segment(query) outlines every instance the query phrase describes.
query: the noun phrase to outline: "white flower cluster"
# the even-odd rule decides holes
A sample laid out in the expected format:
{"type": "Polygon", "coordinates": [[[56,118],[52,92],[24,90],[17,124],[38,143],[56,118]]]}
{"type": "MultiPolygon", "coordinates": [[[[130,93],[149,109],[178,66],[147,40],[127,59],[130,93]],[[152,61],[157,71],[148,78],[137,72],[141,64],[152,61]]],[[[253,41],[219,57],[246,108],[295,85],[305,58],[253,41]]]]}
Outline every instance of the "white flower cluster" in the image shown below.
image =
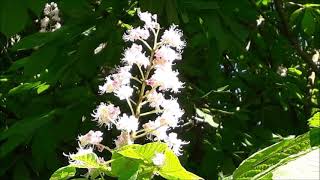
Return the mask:
{"type": "MultiPolygon", "coordinates": [[[[171,93],[178,93],[184,84],[178,79],[179,71],[172,69],[175,62],[182,59],[181,55],[182,51],[186,44],[182,37],[183,35],[176,25],[172,25],[169,29],[164,31],[161,37],[159,35],[161,28],[157,21],[157,15],[153,15],[148,12],[138,12],[138,16],[144,24],[143,26],[128,30],[123,36],[124,41],[131,43],[130,47],[124,50],[123,56],[121,60],[122,66],[116,68],[115,72],[105,78],[105,83],[99,87],[99,91],[100,95],[112,93],[121,100],[125,100],[130,108],[131,114],[123,112],[116,105],[109,103],[100,103],[96,109],[92,113],[93,120],[100,126],[104,126],[108,129],[114,127],[120,131],[120,135],[114,140],[117,149],[125,145],[133,144],[136,139],[141,138],[146,138],[152,141],[160,141],[164,142],[173,150],[176,155],[182,155],[182,146],[188,143],[180,140],[176,133],[171,132],[174,128],[179,127],[181,119],[184,113],[179,104],[177,98],[174,98],[171,93]],[[155,119],[150,121],[150,117],[155,119]]],[[[98,131],[90,131],[86,134],[78,137],[81,152],[85,148],[92,148],[101,146],[103,132],[98,131]]],[[[152,160],[156,166],[161,166],[164,162],[164,154],[158,152],[152,160]]]]}
{"type": "Polygon", "coordinates": [[[60,22],[61,20],[59,16],[59,10],[57,4],[53,2],[46,4],[44,9],[43,12],[45,17],[42,20],[41,18],[40,25],[41,27],[40,32],[52,32],[60,28],[61,26],[60,22]]]}

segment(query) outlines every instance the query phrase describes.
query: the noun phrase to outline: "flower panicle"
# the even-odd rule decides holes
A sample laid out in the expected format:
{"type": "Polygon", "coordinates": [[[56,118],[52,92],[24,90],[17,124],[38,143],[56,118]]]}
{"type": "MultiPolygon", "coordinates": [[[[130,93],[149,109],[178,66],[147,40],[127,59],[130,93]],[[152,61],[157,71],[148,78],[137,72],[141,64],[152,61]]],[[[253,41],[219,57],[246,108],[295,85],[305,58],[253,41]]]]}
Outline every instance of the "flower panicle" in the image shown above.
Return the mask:
{"type": "MultiPolygon", "coordinates": [[[[107,103],[101,102],[91,115],[93,121],[97,122],[98,126],[104,126],[109,130],[114,127],[121,132],[114,141],[116,149],[126,145],[133,144],[136,139],[141,138],[146,138],[152,141],[161,141],[167,144],[173,151],[177,155],[182,155],[182,146],[189,143],[177,138],[179,136],[171,130],[180,126],[184,112],[179,105],[178,99],[173,97],[177,93],[184,87],[184,83],[179,80],[179,71],[174,69],[175,62],[181,62],[183,49],[187,45],[183,38],[183,34],[177,25],[172,25],[160,35],[161,26],[157,21],[157,15],[146,12],[142,12],[138,11],[138,16],[144,25],[127,30],[122,37],[125,42],[132,43],[129,47],[125,49],[121,59],[121,66],[117,67],[114,73],[110,74],[105,79],[105,83],[99,86],[99,95],[112,94],[127,103],[129,107],[119,107],[109,102],[107,103]],[[125,113],[125,109],[130,109],[131,111],[125,113]],[[151,117],[155,118],[152,120],[148,119],[151,117]]],[[[79,153],[91,151],[102,146],[103,137],[103,132],[90,130],[87,134],[78,136],[79,149],[79,153]]],[[[155,166],[162,166],[164,162],[164,154],[158,152],[152,160],[155,166]]],[[[71,163],[79,163],[77,162],[71,161],[71,163]]]]}

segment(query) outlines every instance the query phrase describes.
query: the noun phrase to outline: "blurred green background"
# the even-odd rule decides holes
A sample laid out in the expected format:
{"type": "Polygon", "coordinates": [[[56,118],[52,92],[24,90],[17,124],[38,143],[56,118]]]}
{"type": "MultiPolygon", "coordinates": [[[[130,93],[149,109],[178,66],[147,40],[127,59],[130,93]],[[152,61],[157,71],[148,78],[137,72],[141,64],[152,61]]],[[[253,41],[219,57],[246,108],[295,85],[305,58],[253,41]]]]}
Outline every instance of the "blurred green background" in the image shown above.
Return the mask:
{"type": "MultiPolygon", "coordinates": [[[[92,129],[99,129],[91,119],[90,114],[97,104],[113,97],[98,95],[98,85],[102,84],[105,77],[120,60],[122,52],[126,45],[121,36],[128,27],[141,25],[136,15],[136,8],[158,14],[158,18],[162,27],[168,27],[173,23],[179,25],[188,44],[183,54],[183,60],[176,65],[186,86],[180,96],[181,106],[186,110],[185,121],[191,121],[191,125],[178,129],[181,138],[190,142],[180,159],[185,168],[206,179],[217,179],[231,174],[245,158],[260,149],[276,142],[289,135],[297,135],[308,131],[307,119],[319,109],[319,82],[320,16],[319,2],[315,0],[135,0],[57,0],[62,27],[56,31],[40,33],[40,20],[44,17],[43,9],[48,0],[1,0],[0,5],[0,179],[8,179],[21,180],[26,179],[39,180],[48,179],[54,170],[68,163],[63,153],[74,152],[77,146],[76,137],[92,129]],[[96,54],[93,53],[100,43],[106,43],[106,47],[96,54]]],[[[118,132],[105,130],[104,143],[114,148],[113,139],[118,132]]]]}

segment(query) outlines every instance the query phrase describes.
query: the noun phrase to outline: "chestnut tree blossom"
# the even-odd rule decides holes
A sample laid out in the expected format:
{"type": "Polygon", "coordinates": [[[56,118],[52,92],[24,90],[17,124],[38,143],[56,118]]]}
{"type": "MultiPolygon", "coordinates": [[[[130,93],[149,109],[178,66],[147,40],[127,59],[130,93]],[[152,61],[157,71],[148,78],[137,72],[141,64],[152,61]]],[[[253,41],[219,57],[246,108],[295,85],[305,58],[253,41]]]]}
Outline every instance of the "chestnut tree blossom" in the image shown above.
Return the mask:
{"type": "MultiPolygon", "coordinates": [[[[182,146],[188,143],[178,138],[178,135],[172,131],[181,125],[182,119],[184,112],[179,103],[178,99],[173,96],[181,91],[184,84],[179,78],[179,71],[174,68],[175,63],[182,60],[182,51],[186,44],[182,37],[183,35],[176,25],[172,25],[169,29],[162,31],[160,26],[157,21],[157,15],[146,12],[138,12],[138,16],[143,23],[143,27],[132,28],[126,31],[123,36],[124,41],[130,43],[129,48],[125,48],[121,60],[121,65],[115,68],[115,72],[105,77],[105,83],[99,86],[99,95],[112,94],[120,100],[125,102],[128,106],[119,108],[120,104],[115,105],[111,103],[101,102],[92,113],[92,120],[96,122],[98,126],[105,126],[109,130],[114,127],[119,131],[118,136],[114,140],[115,150],[127,145],[134,144],[135,140],[141,138],[145,138],[149,141],[160,141],[167,144],[177,156],[183,153],[182,146]],[[159,35],[163,32],[162,36],[159,35]]],[[[96,148],[112,149],[101,144],[103,132],[90,130],[87,134],[78,137],[80,147],[77,153],[68,155],[71,158],[80,154],[91,152],[96,148]]],[[[165,155],[162,153],[155,153],[152,161],[155,166],[162,166],[165,162],[165,155]]],[[[46,10],[45,14],[52,14],[51,10],[46,10]]],[[[78,163],[72,159],[71,164],[78,163]]]]}
{"type": "Polygon", "coordinates": [[[40,28],[41,26],[40,32],[51,32],[55,31],[60,28],[61,28],[61,19],[59,16],[59,9],[57,4],[53,2],[49,3],[47,3],[43,11],[44,16],[43,19],[40,20],[40,28]]]}
{"type": "MultiPolygon", "coordinates": [[[[177,93],[183,88],[183,84],[179,79],[179,74],[178,70],[174,70],[175,61],[180,61],[182,57],[181,53],[186,44],[182,37],[182,31],[175,25],[170,26],[170,28],[164,31],[162,36],[160,36],[160,26],[157,21],[157,16],[148,12],[138,12],[138,16],[145,26],[130,29],[125,32],[123,36],[123,40],[130,43],[129,48],[124,49],[122,60],[121,58],[122,66],[116,68],[115,73],[108,75],[104,84],[99,86],[99,94],[112,93],[121,100],[126,101],[131,112],[131,116],[124,112],[120,117],[120,109],[112,104],[106,105],[104,102],[99,105],[92,115],[94,119],[93,120],[98,122],[98,125],[105,125],[110,129],[113,125],[121,132],[115,141],[116,148],[133,143],[135,139],[145,137],[151,140],[165,142],[177,155],[181,155],[182,151],[181,146],[187,143],[177,138],[177,134],[173,133],[168,134],[168,131],[178,127],[184,112],[180,107],[177,99],[164,93],[172,92],[177,93]],[[150,117],[155,120],[149,120],[150,117]]],[[[94,144],[85,138],[87,136],[81,136],[81,144],[94,144]]]]}

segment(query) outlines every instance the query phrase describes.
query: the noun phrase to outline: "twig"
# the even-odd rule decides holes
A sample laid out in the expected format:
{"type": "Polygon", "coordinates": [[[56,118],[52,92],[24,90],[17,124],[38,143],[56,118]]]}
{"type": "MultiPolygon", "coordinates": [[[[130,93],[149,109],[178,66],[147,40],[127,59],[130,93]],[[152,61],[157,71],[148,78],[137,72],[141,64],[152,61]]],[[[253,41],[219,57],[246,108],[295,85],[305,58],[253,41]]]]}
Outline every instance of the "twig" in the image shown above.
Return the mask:
{"type": "Polygon", "coordinates": [[[287,37],[291,45],[297,52],[302,59],[308,64],[311,69],[319,74],[320,74],[320,70],[318,69],[316,64],[312,61],[312,55],[309,54],[304,51],[303,50],[299,44],[299,42],[297,39],[290,30],[288,22],[288,19],[285,13],[284,14],[283,4],[283,0],[274,0],[274,2],[276,10],[278,13],[282,29],[281,27],[280,32],[282,32],[283,35],[287,37]]]}
{"type": "Polygon", "coordinates": [[[210,108],[211,111],[218,112],[223,114],[232,115],[235,113],[233,112],[225,111],[220,109],[210,108]]]}

